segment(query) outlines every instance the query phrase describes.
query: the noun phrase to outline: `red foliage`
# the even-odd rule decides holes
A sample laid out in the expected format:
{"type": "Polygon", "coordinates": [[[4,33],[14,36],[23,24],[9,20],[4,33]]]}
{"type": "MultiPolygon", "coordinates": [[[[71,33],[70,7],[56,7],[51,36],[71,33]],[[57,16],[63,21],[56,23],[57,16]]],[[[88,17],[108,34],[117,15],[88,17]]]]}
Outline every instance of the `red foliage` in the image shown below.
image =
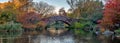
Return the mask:
{"type": "Polygon", "coordinates": [[[36,28],[36,24],[40,21],[41,17],[41,15],[34,12],[28,12],[30,13],[22,14],[20,19],[19,17],[19,22],[22,23],[23,27],[26,28],[36,28]]]}
{"type": "Polygon", "coordinates": [[[120,24],[120,18],[119,20],[120,16],[120,0],[108,0],[107,4],[106,2],[104,9],[105,7],[104,11],[103,20],[102,18],[100,25],[101,23],[101,26],[108,29],[109,27],[109,29],[113,29],[115,25],[116,24],[120,24]]]}

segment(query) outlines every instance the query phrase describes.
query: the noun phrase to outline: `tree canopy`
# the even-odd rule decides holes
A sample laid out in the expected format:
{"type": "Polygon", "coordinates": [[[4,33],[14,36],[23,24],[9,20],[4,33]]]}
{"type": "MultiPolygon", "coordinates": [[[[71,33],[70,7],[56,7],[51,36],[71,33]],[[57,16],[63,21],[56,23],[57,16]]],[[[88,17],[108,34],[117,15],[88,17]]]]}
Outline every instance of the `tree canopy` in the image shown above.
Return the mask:
{"type": "Polygon", "coordinates": [[[105,5],[104,9],[104,13],[103,17],[101,21],[101,26],[107,29],[112,29],[113,30],[117,27],[119,27],[120,21],[119,17],[120,19],[120,12],[119,14],[120,10],[119,6],[120,8],[119,4],[120,6],[119,0],[108,0],[106,4],[105,5]]]}

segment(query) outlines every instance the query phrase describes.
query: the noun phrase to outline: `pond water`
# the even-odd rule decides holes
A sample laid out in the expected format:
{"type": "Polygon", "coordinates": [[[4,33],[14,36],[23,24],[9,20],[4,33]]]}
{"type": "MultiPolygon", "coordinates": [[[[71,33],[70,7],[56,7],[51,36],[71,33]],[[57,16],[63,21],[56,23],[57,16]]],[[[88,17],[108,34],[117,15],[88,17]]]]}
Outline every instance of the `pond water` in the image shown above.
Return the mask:
{"type": "MultiPolygon", "coordinates": [[[[6,36],[4,36],[0,38],[0,43],[76,43],[74,37],[74,35],[70,34],[61,35],[60,37],[60,35],[52,36],[40,34],[38,35],[32,35],[34,36],[30,35],[26,35],[14,36],[15,35],[11,36],[10,35],[5,37],[6,36]]],[[[83,43],[82,40],[81,43],[83,43]]]]}
{"type": "Polygon", "coordinates": [[[99,41],[94,37],[86,37],[82,38],[84,37],[79,38],[75,37],[76,36],[71,33],[69,33],[69,32],[62,35],[57,35],[53,36],[44,34],[42,34],[39,32],[27,32],[23,33],[22,34],[20,33],[19,33],[15,34],[17,33],[4,34],[4,37],[2,33],[2,35],[0,35],[0,43],[100,43],[100,41],[99,41]]]}
{"type": "Polygon", "coordinates": [[[56,35],[54,36],[41,34],[36,34],[35,32],[31,32],[29,33],[17,34],[17,35],[13,33],[12,32],[10,36],[10,33],[8,36],[8,33],[3,35],[2,33],[0,36],[1,36],[0,39],[0,43],[75,43],[74,37],[73,34],[68,33],[64,35],[56,35]]]}
{"type": "Polygon", "coordinates": [[[34,41],[34,43],[75,43],[73,36],[69,35],[70,36],[64,35],[66,36],[58,36],[50,37],[52,36],[39,35],[38,38],[37,37],[34,41]]]}

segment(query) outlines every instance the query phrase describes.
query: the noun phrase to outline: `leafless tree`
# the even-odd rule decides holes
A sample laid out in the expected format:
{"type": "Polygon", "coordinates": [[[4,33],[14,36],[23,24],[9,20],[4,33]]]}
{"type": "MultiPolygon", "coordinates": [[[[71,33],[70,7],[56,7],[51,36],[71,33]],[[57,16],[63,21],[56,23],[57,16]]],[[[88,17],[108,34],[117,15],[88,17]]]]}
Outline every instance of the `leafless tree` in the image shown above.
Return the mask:
{"type": "Polygon", "coordinates": [[[33,5],[34,9],[35,7],[36,12],[40,13],[38,14],[43,14],[44,15],[53,13],[54,9],[55,9],[54,6],[48,4],[44,2],[39,1],[41,2],[35,3],[33,5]]]}

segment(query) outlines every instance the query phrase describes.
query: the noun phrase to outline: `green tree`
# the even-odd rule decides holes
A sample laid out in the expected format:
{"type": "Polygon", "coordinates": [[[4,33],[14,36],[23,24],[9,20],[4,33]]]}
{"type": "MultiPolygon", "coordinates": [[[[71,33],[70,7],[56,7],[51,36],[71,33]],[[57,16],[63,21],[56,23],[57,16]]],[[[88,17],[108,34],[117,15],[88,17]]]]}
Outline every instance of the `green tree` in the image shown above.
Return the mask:
{"type": "Polygon", "coordinates": [[[9,11],[4,11],[0,13],[0,24],[7,22],[14,21],[15,23],[16,19],[16,15],[13,13],[9,11]]]}
{"type": "Polygon", "coordinates": [[[99,0],[67,0],[68,3],[71,7],[73,13],[70,13],[74,15],[74,17],[72,18],[79,19],[80,19],[80,23],[79,21],[80,24],[77,25],[84,24],[88,23],[89,24],[84,26],[84,27],[88,27],[89,29],[94,28],[94,26],[98,23],[96,22],[102,18],[102,15],[103,11],[102,13],[103,7],[103,5],[101,1],[99,0]],[[84,20],[85,20],[85,21],[84,22],[84,20]],[[85,22],[86,21],[88,22],[85,22]]]}
{"type": "Polygon", "coordinates": [[[8,22],[4,24],[0,24],[0,30],[11,31],[21,31],[22,29],[22,25],[20,23],[16,23],[12,21],[10,22],[8,22]]]}
{"type": "Polygon", "coordinates": [[[73,12],[73,14],[74,14],[76,19],[82,19],[80,18],[85,19],[86,19],[90,20],[95,21],[101,18],[102,16],[102,11],[103,5],[101,1],[97,0],[96,1],[92,0],[67,0],[68,4],[70,5],[73,12]]]}

